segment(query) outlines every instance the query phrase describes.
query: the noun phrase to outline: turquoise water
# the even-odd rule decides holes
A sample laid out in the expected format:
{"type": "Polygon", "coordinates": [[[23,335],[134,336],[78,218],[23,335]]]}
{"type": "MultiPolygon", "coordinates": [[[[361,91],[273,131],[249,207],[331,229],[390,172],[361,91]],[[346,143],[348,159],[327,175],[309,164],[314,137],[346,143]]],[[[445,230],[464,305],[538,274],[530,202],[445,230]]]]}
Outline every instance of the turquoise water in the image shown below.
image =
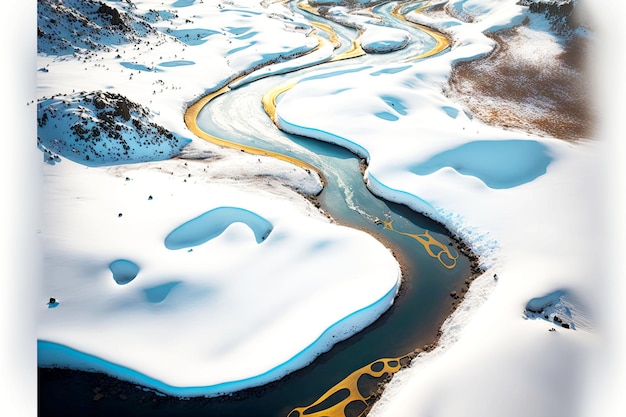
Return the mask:
{"type": "Polygon", "coordinates": [[[257,243],[264,241],[273,229],[272,225],[269,221],[257,214],[248,210],[236,207],[219,207],[212,210],[208,211],[197,217],[187,221],[169,233],[165,239],[165,246],[169,249],[174,250],[193,247],[200,245],[220,235],[233,223],[239,222],[247,225],[253,231],[257,243]]]}
{"type": "Polygon", "coordinates": [[[450,167],[461,174],[476,177],[489,187],[495,189],[503,189],[515,187],[532,181],[545,173],[552,160],[548,149],[545,145],[533,140],[491,140],[487,141],[476,141],[464,144],[456,148],[439,153],[424,161],[410,168],[411,172],[420,175],[427,175],[445,167],[450,167]]]}
{"type": "Polygon", "coordinates": [[[159,63],[158,65],[164,67],[173,67],[180,66],[195,65],[195,61],[181,60],[177,60],[173,61],[168,61],[159,63]]]}
{"type": "Polygon", "coordinates": [[[132,281],[137,275],[140,269],[137,264],[129,260],[124,259],[120,259],[114,261],[110,263],[109,267],[112,273],[114,279],[119,285],[123,285],[128,283],[132,281]]]}

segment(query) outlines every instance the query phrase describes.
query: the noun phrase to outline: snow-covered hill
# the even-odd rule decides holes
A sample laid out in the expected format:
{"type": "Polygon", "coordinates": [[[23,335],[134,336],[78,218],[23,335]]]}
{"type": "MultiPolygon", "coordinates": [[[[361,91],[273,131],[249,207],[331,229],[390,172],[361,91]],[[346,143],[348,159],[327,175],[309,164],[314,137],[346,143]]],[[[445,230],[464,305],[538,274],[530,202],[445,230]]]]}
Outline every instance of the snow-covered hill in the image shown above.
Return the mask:
{"type": "Polygon", "coordinates": [[[89,55],[101,51],[114,49],[118,46],[126,44],[134,44],[143,42],[148,34],[155,35],[157,31],[151,26],[134,15],[126,13],[124,9],[134,7],[133,2],[118,2],[113,7],[104,2],[89,0],[37,0],[37,23],[38,53],[63,56],[76,54],[83,55],[89,55]]]}
{"type": "Polygon", "coordinates": [[[81,93],[59,96],[41,100],[38,104],[38,142],[41,149],[47,154],[50,162],[60,161],[59,156],[89,166],[111,165],[115,164],[152,161],[168,159],[178,154],[192,140],[180,137],[153,122],[149,109],[128,100],[119,94],[104,92],[81,93]]]}

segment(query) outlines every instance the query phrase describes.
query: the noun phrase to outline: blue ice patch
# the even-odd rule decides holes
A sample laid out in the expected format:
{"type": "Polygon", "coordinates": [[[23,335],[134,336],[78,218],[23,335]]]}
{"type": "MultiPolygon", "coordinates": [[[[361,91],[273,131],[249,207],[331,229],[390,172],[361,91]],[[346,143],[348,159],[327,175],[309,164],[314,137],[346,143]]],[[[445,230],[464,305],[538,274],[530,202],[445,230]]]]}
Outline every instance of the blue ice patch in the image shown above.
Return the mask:
{"type": "Polygon", "coordinates": [[[123,259],[119,259],[110,263],[109,268],[111,270],[113,277],[117,284],[122,285],[126,284],[132,281],[138,274],[140,269],[138,265],[133,262],[129,260],[123,259]]]}
{"type": "Polygon", "coordinates": [[[194,61],[182,60],[175,60],[173,61],[168,61],[159,63],[158,65],[164,67],[170,67],[183,66],[194,65],[195,63],[194,61]]]}
{"type": "Polygon", "coordinates": [[[391,121],[395,121],[399,119],[399,117],[389,112],[384,111],[382,112],[378,112],[374,115],[384,120],[391,121]]]}
{"type": "Polygon", "coordinates": [[[119,64],[128,69],[140,71],[151,72],[160,72],[160,70],[155,68],[151,68],[144,65],[135,63],[127,62],[122,62],[119,64]]]}
{"type": "Polygon", "coordinates": [[[144,289],[144,293],[146,298],[148,302],[153,303],[159,303],[163,301],[168,296],[172,289],[179,285],[182,281],[174,281],[152,287],[144,289]]]}
{"type": "Polygon", "coordinates": [[[420,175],[427,175],[446,167],[450,167],[462,174],[476,177],[489,187],[495,189],[507,189],[530,182],[546,173],[548,166],[552,160],[547,147],[539,142],[530,140],[497,140],[495,141],[479,141],[471,142],[435,155],[427,160],[412,167],[411,172],[420,175]]]}
{"type": "Polygon", "coordinates": [[[200,245],[220,235],[233,223],[240,222],[246,224],[254,233],[257,243],[261,243],[268,237],[274,227],[269,221],[255,213],[241,208],[233,207],[218,207],[186,222],[172,231],[165,239],[165,246],[169,249],[173,250],[192,247],[200,245]]]}

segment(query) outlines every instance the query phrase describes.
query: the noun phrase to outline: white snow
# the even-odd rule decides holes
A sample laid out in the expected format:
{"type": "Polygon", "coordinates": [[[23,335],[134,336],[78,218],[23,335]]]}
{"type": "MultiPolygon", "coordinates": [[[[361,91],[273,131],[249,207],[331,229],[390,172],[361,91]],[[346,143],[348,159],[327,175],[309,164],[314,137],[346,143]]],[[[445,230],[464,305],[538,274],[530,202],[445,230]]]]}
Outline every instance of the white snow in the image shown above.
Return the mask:
{"type": "MultiPolygon", "coordinates": [[[[262,190],[258,185],[237,186],[203,178],[201,172],[188,178],[184,166],[195,162],[173,160],[157,165],[149,163],[105,170],[82,167],[67,161],[44,167],[45,207],[42,235],[45,272],[39,287],[39,340],[67,346],[140,373],[142,377],[115,370],[112,374],[179,396],[216,394],[266,383],[303,366],[336,342],[369,324],[392,304],[400,278],[397,262],[381,244],[364,233],[332,224],[291,195],[262,190]],[[115,280],[109,264],[119,260],[130,261],[138,266],[137,277],[122,285],[115,280]],[[187,222],[220,209],[224,219],[212,221],[209,228],[191,224],[198,237],[176,238],[187,222]],[[53,295],[59,304],[52,309],[45,303],[53,295]]],[[[81,366],[71,357],[58,357],[44,344],[40,350],[40,365],[81,366]]],[[[99,362],[89,366],[99,370],[99,362]]]]}
{"type": "MultiPolygon", "coordinates": [[[[184,108],[195,99],[255,65],[300,54],[319,45],[308,23],[276,2],[268,7],[206,0],[179,7],[154,24],[163,33],[150,36],[150,44],[116,46],[83,59],[42,54],[22,60],[38,70],[36,81],[15,73],[25,93],[12,107],[26,105],[26,118],[4,142],[34,143],[36,102],[57,95],[101,90],[120,94],[150,109],[152,120],[192,143],[185,152],[196,157],[89,168],[64,158],[56,164],[43,164],[41,151],[16,149],[21,165],[5,154],[3,194],[11,197],[29,189],[28,198],[6,216],[10,290],[22,276],[37,276],[33,283],[23,279],[3,303],[10,338],[24,342],[25,349],[6,347],[13,391],[34,394],[34,339],[57,343],[40,345],[39,363],[101,370],[177,395],[213,394],[268,382],[309,363],[318,353],[372,322],[390,306],[399,283],[399,267],[387,248],[365,233],[334,225],[291,188],[314,194],[320,185],[316,177],[282,162],[218,148],[195,137],[183,123],[184,108]],[[269,234],[258,243],[252,227],[230,212],[225,231],[189,249],[169,250],[163,242],[172,231],[203,213],[230,206],[261,219],[269,234]],[[129,261],[139,272],[129,283],[117,283],[109,266],[116,260],[129,261]],[[198,40],[178,43],[167,32],[184,31],[198,40]],[[56,297],[59,304],[47,305],[48,297],[56,297]],[[112,349],[124,339],[124,349],[112,349]]],[[[487,272],[473,283],[463,303],[445,324],[438,348],[415,359],[411,367],[396,374],[371,412],[371,416],[428,416],[623,415],[624,352],[620,242],[622,203],[619,196],[624,174],[616,140],[623,137],[623,87],[612,82],[624,72],[623,56],[603,41],[594,52],[597,96],[605,122],[595,138],[574,143],[487,126],[468,116],[462,107],[442,94],[452,62],[487,54],[494,45],[484,33],[523,22],[524,9],[514,0],[455,0],[447,8],[457,17],[473,16],[470,24],[448,17],[438,27],[454,38],[451,50],[425,61],[374,66],[350,65],[330,78],[305,77],[278,101],[278,120],[283,129],[342,144],[370,160],[366,178],[373,192],[426,213],[463,237],[479,255],[487,272]],[[524,309],[529,307],[563,315],[571,326],[568,330],[524,309]],[[526,157],[508,159],[512,150],[526,157]]],[[[621,23],[611,1],[591,7],[600,24],[599,40],[621,37],[621,23]]],[[[527,32],[535,55],[559,53],[559,44],[550,37],[527,32]]],[[[3,391],[1,405],[35,414],[35,405],[3,391]]],[[[136,14],[175,9],[156,0],[134,1],[136,14]]],[[[312,58],[300,58],[310,64],[329,55],[327,44],[312,58]]]]}
{"type": "MultiPolygon", "coordinates": [[[[315,48],[319,44],[307,23],[283,7],[221,5],[220,3],[180,7],[155,25],[164,31],[148,39],[156,47],[116,46],[114,51],[82,61],[39,53],[38,96],[47,98],[37,103],[49,117],[40,130],[41,143],[55,155],[43,168],[43,210],[41,234],[44,271],[38,284],[38,314],[39,365],[95,369],[177,396],[217,395],[270,382],[304,366],[339,341],[366,327],[390,307],[401,283],[400,268],[391,251],[366,233],[334,224],[289,187],[315,195],[321,188],[320,179],[313,173],[269,157],[260,157],[220,149],[195,137],[182,122],[186,103],[237,74],[260,64],[276,62],[315,48]],[[99,131],[96,149],[66,140],[78,120],[89,139],[95,121],[104,119],[103,112],[115,113],[112,99],[92,91],[121,94],[149,109],[149,115],[130,109],[131,125],[162,123],[182,145],[195,140],[182,151],[183,159],[167,159],[180,145],[162,151],[162,141],[149,141],[155,134],[137,134],[115,118],[125,148],[117,147],[99,131]],[[192,27],[212,33],[201,42],[184,42],[192,27]],[[215,215],[210,227],[199,227],[195,218],[215,215]],[[132,268],[131,276],[114,277],[119,264],[132,268]],[[175,237],[189,227],[197,236],[175,237]],[[171,32],[181,37],[183,45],[167,34],[171,32]],[[121,151],[125,159],[119,160],[112,155],[121,151]]],[[[156,2],[137,2],[132,14],[140,16],[160,7],[156,2]]]]}

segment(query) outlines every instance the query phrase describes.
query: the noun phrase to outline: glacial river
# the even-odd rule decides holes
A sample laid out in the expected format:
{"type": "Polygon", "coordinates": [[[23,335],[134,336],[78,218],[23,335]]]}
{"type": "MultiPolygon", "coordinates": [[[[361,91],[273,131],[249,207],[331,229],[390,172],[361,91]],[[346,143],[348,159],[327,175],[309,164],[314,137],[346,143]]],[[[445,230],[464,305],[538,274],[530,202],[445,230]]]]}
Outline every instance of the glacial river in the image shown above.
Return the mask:
{"type": "MultiPolygon", "coordinates": [[[[292,79],[314,71],[339,70],[347,64],[374,65],[424,59],[430,53],[440,53],[446,48],[439,39],[401,18],[401,14],[421,6],[423,2],[404,5],[405,9],[395,10],[396,2],[391,2],[373,8],[372,12],[381,16],[388,25],[409,31],[413,40],[400,51],[384,54],[358,54],[348,59],[339,59],[288,73],[259,79],[216,96],[202,106],[195,121],[198,128],[209,135],[231,143],[233,147],[243,146],[252,147],[294,158],[315,168],[324,177],[326,184],[318,199],[322,209],[339,223],[366,231],[391,248],[403,266],[403,281],[400,294],[391,309],[363,331],[333,347],[330,351],[318,357],[311,365],[267,386],[217,399],[193,398],[184,401],[154,395],[145,401],[146,393],[140,390],[124,390],[126,399],[98,404],[73,397],[74,406],[86,415],[171,416],[260,417],[328,416],[335,417],[363,415],[374,400],[372,396],[377,384],[407,363],[414,351],[436,341],[439,329],[452,307],[451,291],[460,292],[471,274],[469,259],[458,251],[457,243],[445,228],[430,219],[403,206],[387,202],[375,196],[366,188],[360,169],[361,159],[343,148],[315,140],[283,133],[275,127],[260,101],[264,95],[292,79]]],[[[55,394],[77,392],[96,379],[102,386],[105,376],[73,375],[51,386],[40,399],[44,410],[54,405],[55,394]]],[[[293,2],[289,6],[312,21],[330,25],[342,45],[334,51],[337,58],[353,48],[358,35],[354,29],[329,21],[302,9],[293,2]]]]}

